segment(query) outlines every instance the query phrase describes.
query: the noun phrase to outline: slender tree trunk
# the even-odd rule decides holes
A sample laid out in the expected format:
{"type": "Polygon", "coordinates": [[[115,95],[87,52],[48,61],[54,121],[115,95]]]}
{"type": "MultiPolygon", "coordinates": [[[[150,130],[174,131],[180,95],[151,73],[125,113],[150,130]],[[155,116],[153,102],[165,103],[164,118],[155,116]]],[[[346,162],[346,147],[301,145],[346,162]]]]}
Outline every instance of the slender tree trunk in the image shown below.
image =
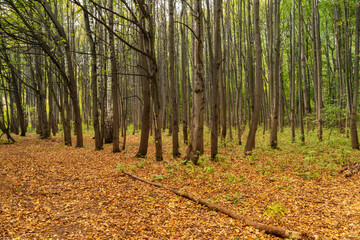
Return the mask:
{"type": "Polygon", "coordinates": [[[156,160],[161,161],[163,160],[162,151],[162,144],[161,121],[161,114],[160,85],[158,70],[155,53],[155,24],[152,11],[154,6],[154,1],[150,1],[147,5],[143,4],[142,6],[140,3],[140,12],[143,19],[143,23],[142,27],[146,30],[141,32],[141,41],[143,41],[145,52],[147,55],[146,60],[151,83],[151,92],[153,107],[153,116],[155,148],[156,160]]]}
{"type": "MultiPolygon", "coordinates": [[[[226,114],[227,107],[226,100],[226,73],[229,69],[226,69],[226,63],[228,60],[227,56],[226,43],[226,34],[224,21],[224,17],[221,10],[219,18],[222,19],[222,26],[223,32],[222,30],[223,40],[223,56],[220,55],[222,67],[221,71],[219,78],[219,87],[220,107],[220,119],[221,131],[220,135],[222,140],[225,140],[226,136],[227,128],[227,126],[226,121],[227,123],[226,114]]],[[[221,42],[220,44],[220,49],[221,47],[221,42]]],[[[221,30],[221,25],[220,28],[221,30]]]]}
{"type": "Polygon", "coordinates": [[[99,116],[98,107],[97,100],[98,102],[97,95],[97,62],[96,47],[95,42],[92,36],[89,19],[88,14],[85,10],[84,13],[84,17],[88,40],[90,46],[91,52],[91,77],[92,99],[93,121],[94,132],[95,136],[95,149],[98,150],[102,149],[103,145],[103,143],[100,132],[99,123],[99,116]]]}
{"type": "Polygon", "coordinates": [[[218,116],[219,110],[219,104],[218,100],[219,96],[219,83],[221,80],[222,71],[221,70],[222,61],[221,57],[221,20],[222,4],[222,0],[215,0],[214,5],[214,54],[215,54],[213,62],[214,63],[213,68],[212,89],[212,93],[211,130],[211,159],[215,159],[218,152],[218,128],[219,128],[218,124],[219,114],[218,116]]]}
{"type": "Polygon", "coordinates": [[[334,4],[334,12],[335,38],[335,42],[336,60],[336,64],[337,86],[337,106],[339,111],[338,118],[339,116],[338,124],[340,132],[341,133],[345,133],[344,124],[344,120],[343,122],[344,117],[342,112],[343,108],[342,99],[342,87],[343,71],[341,54],[342,50],[341,39],[340,15],[339,17],[340,12],[339,8],[341,7],[337,4],[334,4]]]}
{"type": "Polygon", "coordinates": [[[313,46],[313,52],[314,84],[314,91],[316,92],[315,96],[316,102],[316,115],[317,129],[317,133],[319,141],[322,141],[322,121],[321,117],[322,99],[322,69],[321,62],[322,64],[321,55],[321,48],[319,19],[318,4],[318,0],[312,0],[312,24],[313,46]]]}
{"type": "Polygon", "coordinates": [[[291,28],[290,49],[291,65],[290,74],[290,117],[291,137],[292,141],[295,142],[295,136],[296,138],[295,129],[295,49],[295,0],[292,0],[292,4],[291,23],[291,28]]]}
{"type": "MultiPolygon", "coordinates": [[[[141,69],[140,67],[139,73],[145,76],[141,76],[142,90],[143,101],[142,102],[142,106],[141,129],[141,133],[140,144],[138,152],[136,155],[136,157],[142,158],[146,157],[148,148],[148,142],[150,129],[151,125],[150,116],[151,108],[150,79],[147,77],[145,77],[146,73],[147,65],[146,56],[144,55],[140,55],[140,63],[141,69]]],[[[143,41],[140,41],[140,49],[144,51],[144,46],[143,41]]]]}
{"type": "Polygon", "coordinates": [[[195,77],[193,87],[194,87],[193,94],[193,114],[192,129],[191,134],[190,141],[185,158],[187,160],[191,160],[195,164],[197,164],[199,156],[203,154],[203,136],[204,114],[204,90],[203,67],[202,55],[203,53],[203,45],[202,38],[203,40],[202,21],[202,17],[201,0],[195,0],[194,3],[194,31],[195,35],[194,52],[195,77]]]}
{"type": "Polygon", "coordinates": [[[356,16],[355,37],[355,49],[354,70],[354,86],[353,93],[352,106],[350,114],[350,124],[351,144],[353,149],[359,149],[359,145],[357,129],[357,112],[358,102],[359,80],[359,45],[360,23],[360,7],[359,0],[357,0],[356,3],[356,16]]]}
{"type": "MultiPolygon", "coordinates": [[[[187,39],[185,26],[181,25],[180,29],[181,33],[181,77],[182,107],[182,119],[183,135],[184,143],[188,145],[188,108],[189,104],[188,103],[189,100],[188,95],[189,97],[188,91],[189,93],[188,87],[189,87],[187,83],[188,81],[187,77],[188,71],[188,64],[187,43],[187,39]]],[[[187,13],[186,12],[186,4],[183,0],[182,3],[182,8],[181,15],[184,23],[187,19],[186,17],[187,13]]]]}
{"type": "Polygon", "coordinates": [[[271,111],[272,118],[271,122],[270,143],[271,148],[277,148],[278,143],[277,140],[278,124],[279,102],[279,97],[280,65],[280,0],[275,0],[273,8],[274,14],[274,43],[273,54],[274,60],[272,65],[273,69],[272,73],[273,73],[272,79],[273,81],[272,85],[273,93],[273,99],[272,101],[273,105],[271,111]]]}
{"type": "MultiPolygon", "coordinates": [[[[109,26],[111,30],[110,32],[109,30],[109,45],[110,49],[111,69],[111,84],[112,92],[113,114],[113,119],[112,123],[113,135],[113,152],[120,152],[119,141],[119,128],[120,130],[119,121],[119,103],[118,98],[119,94],[118,89],[119,81],[118,83],[117,66],[115,44],[113,30],[114,32],[114,14],[110,12],[109,21],[109,26]]],[[[113,11],[114,6],[113,5],[113,1],[111,0],[109,2],[109,7],[110,11],[113,11]]]]}
{"type": "Polygon", "coordinates": [[[173,157],[175,158],[180,156],[179,147],[179,138],[178,140],[179,125],[178,121],[179,117],[178,110],[177,93],[176,88],[177,90],[177,83],[175,77],[175,54],[174,31],[174,0],[169,0],[169,66],[170,64],[169,70],[171,90],[171,105],[172,103],[171,112],[172,135],[173,153],[173,157]]]}
{"type": "Polygon", "coordinates": [[[302,59],[304,58],[303,33],[302,9],[302,4],[301,0],[298,0],[299,18],[298,16],[299,22],[299,43],[300,53],[298,57],[298,91],[299,107],[298,112],[299,116],[300,134],[301,140],[304,144],[305,140],[304,128],[303,119],[303,106],[302,99],[303,101],[302,94],[302,78],[306,77],[305,76],[305,72],[304,74],[302,64],[303,63],[302,59]]]}
{"type": "Polygon", "coordinates": [[[243,57],[242,46],[242,34],[243,36],[242,29],[242,14],[243,10],[242,5],[242,0],[240,0],[238,14],[239,12],[239,22],[238,27],[239,25],[238,32],[239,43],[238,50],[238,67],[239,71],[238,75],[239,77],[239,81],[237,91],[236,107],[235,112],[237,116],[237,128],[238,142],[240,146],[242,143],[241,136],[242,138],[242,133],[243,113],[243,109],[242,111],[243,105],[243,98],[242,94],[243,80],[243,76],[242,72],[243,66],[243,62],[242,55],[243,57]]]}
{"type": "Polygon", "coordinates": [[[47,119],[46,102],[46,97],[45,80],[43,71],[42,66],[42,59],[40,49],[37,48],[35,51],[35,75],[37,86],[37,93],[36,91],[38,102],[38,108],[39,112],[38,112],[40,128],[41,129],[40,133],[40,137],[46,139],[50,138],[50,131],[47,119]]]}
{"type": "Polygon", "coordinates": [[[256,73],[255,92],[255,102],[254,111],[252,115],[252,119],[248,136],[244,152],[245,155],[250,154],[255,147],[255,138],[258,124],[260,116],[261,107],[261,103],[263,92],[262,68],[262,50],[261,43],[260,28],[259,5],[259,0],[253,0],[254,10],[254,36],[255,42],[256,62],[255,75],[256,73]]]}

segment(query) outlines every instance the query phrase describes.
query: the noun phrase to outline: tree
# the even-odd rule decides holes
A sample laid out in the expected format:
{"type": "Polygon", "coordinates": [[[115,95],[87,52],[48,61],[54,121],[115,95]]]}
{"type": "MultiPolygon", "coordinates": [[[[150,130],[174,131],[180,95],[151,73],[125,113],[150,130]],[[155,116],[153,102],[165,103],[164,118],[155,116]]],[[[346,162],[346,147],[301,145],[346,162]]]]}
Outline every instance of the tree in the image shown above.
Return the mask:
{"type": "MultiPolygon", "coordinates": [[[[187,74],[188,74],[188,64],[187,43],[187,36],[184,25],[181,25],[180,29],[181,33],[181,86],[182,98],[181,96],[182,102],[182,119],[183,135],[184,143],[187,144],[188,142],[188,120],[189,116],[188,115],[189,109],[188,105],[189,101],[189,90],[187,74]]],[[[181,12],[182,20],[185,23],[187,19],[186,16],[186,4],[184,0],[182,2],[182,8],[181,12]]]]}
{"type": "Polygon", "coordinates": [[[322,141],[322,131],[323,133],[322,126],[321,112],[322,104],[322,57],[321,50],[320,29],[320,25],[318,4],[318,0],[311,0],[312,6],[312,35],[313,41],[312,45],[313,53],[313,64],[314,86],[316,110],[317,133],[319,141],[322,141]]]}
{"type": "Polygon", "coordinates": [[[359,42],[360,28],[360,7],[359,0],[357,0],[356,3],[356,14],[355,35],[355,49],[354,70],[354,84],[352,104],[350,115],[350,124],[351,144],[353,149],[359,149],[359,144],[357,130],[357,112],[358,102],[359,80],[359,48],[360,40],[359,42]]]}
{"type": "Polygon", "coordinates": [[[262,50],[261,43],[259,11],[259,0],[253,0],[254,24],[254,37],[255,43],[256,65],[255,71],[256,77],[255,87],[254,110],[252,116],[250,128],[245,147],[244,151],[245,155],[250,154],[255,147],[255,139],[257,128],[258,122],[260,117],[261,105],[263,93],[262,67],[262,50]]]}
{"type": "Polygon", "coordinates": [[[84,11],[84,18],[87,35],[91,51],[91,79],[92,97],[93,123],[95,138],[95,149],[98,150],[102,149],[103,145],[103,140],[100,133],[99,119],[98,102],[98,88],[97,81],[98,83],[97,74],[97,63],[96,44],[91,32],[89,17],[87,11],[84,11]]]}
{"type": "Polygon", "coordinates": [[[203,154],[203,137],[204,115],[204,89],[203,68],[202,53],[203,47],[202,36],[203,32],[202,15],[201,0],[194,0],[194,32],[195,36],[194,49],[194,65],[195,71],[193,83],[193,114],[190,141],[185,158],[186,160],[190,160],[195,164],[197,164],[199,156],[203,154]]]}
{"type": "Polygon", "coordinates": [[[169,63],[170,67],[169,71],[171,90],[171,102],[172,106],[171,109],[172,133],[173,153],[173,157],[175,158],[180,156],[179,147],[179,139],[178,135],[179,129],[179,122],[178,124],[179,118],[178,110],[177,93],[177,84],[175,77],[175,54],[174,31],[174,0],[169,0],[169,63]]]}
{"type": "Polygon", "coordinates": [[[113,1],[109,1],[109,10],[110,14],[109,19],[109,28],[112,30],[109,30],[109,43],[110,47],[111,69],[111,81],[112,95],[113,117],[112,121],[113,125],[112,124],[113,136],[113,152],[120,152],[119,141],[119,128],[120,128],[119,124],[120,122],[119,115],[118,84],[117,62],[115,46],[114,37],[114,26],[113,1]]]}
{"type": "Polygon", "coordinates": [[[222,74],[221,67],[222,63],[221,44],[221,20],[222,4],[222,0],[215,0],[214,5],[214,58],[213,62],[214,66],[213,65],[212,84],[212,93],[211,130],[211,158],[215,159],[218,152],[218,136],[219,128],[218,124],[219,120],[219,100],[218,102],[219,94],[219,82],[222,81],[222,74]]]}
{"type": "MultiPolygon", "coordinates": [[[[271,4],[270,9],[271,19],[274,18],[274,24],[271,28],[270,34],[274,35],[272,38],[274,42],[271,41],[271,51],[269,63],[271,62],[270,68],[272,68],[270,72],[271,76],[269,77],[272,90],[273,94],[271,95],[273,107],[272,105],[271,114],[272,118],[271,119],[270,145],[273,148],[277,148],[278,143],[277,140],[278,124],[279,102],[279,93],[280,71],[280,40],[281,42],[280,35],[280,1],[276,0],[269,3],[271,4]],[[271,30],[274,26],[274,31],[271,30]]],[[[272,20],[270,20],[271,24],[272,26],[272,20]]]]}

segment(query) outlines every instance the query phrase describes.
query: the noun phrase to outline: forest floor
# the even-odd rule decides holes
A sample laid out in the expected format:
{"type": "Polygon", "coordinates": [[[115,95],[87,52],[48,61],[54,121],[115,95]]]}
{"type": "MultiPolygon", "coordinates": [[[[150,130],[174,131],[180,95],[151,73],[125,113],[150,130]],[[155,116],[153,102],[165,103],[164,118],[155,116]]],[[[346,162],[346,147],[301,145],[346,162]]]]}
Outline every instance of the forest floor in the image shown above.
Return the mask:
{"type": "MultiPolygon", "coordinates": [[[[349,140],[343,136],[334,134],[330,138],[319,144],[310,133],[304,146],[300,142],[292,143],[287,137],[290,133],[279,134],[279,150],[271,150],[268,146],[268,137],[260,135],[257,140],[257,147],[252,156],[243,157],[243,146],[238,146],[234,140],[221,143],[218,161],[211,161],[209,155],[210,144],[207,136],[205,142],[205,155],[201,157],[199,166],[183,163],[183,159],[171,159],[171,138],[167,133],[163,133],[164,162],[154,161],[154,144],[151,138],[148,157],[144,159],[138,159],[134,157],[138,149],[139,134],[128,136],[126,149],[120,153],[112,153],[112,145],[105,145],[103,152],[93,150],[94,141],[89,133],[84,136],[85,148],[67,147],[63,145],[62,136],[58,135],[49,140],[41,140],[31,133],[23,138],[16,136],[17,143],[0,145],[0,239],[279,239],[244,225],[239,221],[178,196],[170,192],[133,179],[123,174],[121,170],[125,170],[145,179],[172,187],[233,210],[256,221],[292,230],[308,232],[321,235],[326,239],[360,239],[360,172],[349,179],[338,171],[350,161],[359,161],[360,152],[351,149],[349,140]]],[[[184,155],[186,146],[181,146],[181,151],[184,155]]]]}

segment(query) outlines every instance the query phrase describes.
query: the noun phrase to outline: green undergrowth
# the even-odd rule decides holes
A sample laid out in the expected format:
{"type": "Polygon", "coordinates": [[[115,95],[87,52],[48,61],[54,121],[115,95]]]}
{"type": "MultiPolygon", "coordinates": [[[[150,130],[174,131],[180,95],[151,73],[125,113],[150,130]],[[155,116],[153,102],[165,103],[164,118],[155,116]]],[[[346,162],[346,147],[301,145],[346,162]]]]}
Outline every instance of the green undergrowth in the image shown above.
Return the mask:
{"type": "MultiPolygon", "coordinates": [[[[298,131],[295,142],[291,141],[290,132],[290,128],[285,128],[283,133],[278,133],[278,149],[272,149],[269,145],[269,133],[262,134],[262,129],[260,128],[257,135],[256,146],[251,155],[244,156],[244,145],[239,145],[234,130],[232,139],[219,140],[219,153],[214,160],[209,156],[210,144],[210,132],[205,130],[204,142],[205,152],[198,160],[198,165],[195,165],[191,162],[187,162],[182,158],[172,159],[166,159],[163,161],[166,175],[168,179],[173,179],[190,176],[201,179],[205,179],[216,176],[220,178],[223,183],[232,184],[235,182],[242,182],[246,180],[246,173],[233,174],[233,170],[239,164],[247,166],[255,171],[257,175],[273,180],[276,180],[282,176],[289,175],[304,180],[311,180],[329,176],[336,177],[340,169],[350,162],[359,161],[360,153],[359,151],[351,149],[350,140],[345,135],[341,134],[336,130],[324,129],[324,139],[321,143],[317,138],[316,131],[311,131],[305,135],[305,144],[300,141],[298,131]],[[331,138],[328,137],[331,130],[331,138]]],[[[166,130],[163,134],[164,141],[168,141],[171,137],[166,130]]],[[[164,149],[167,154],[171,154],[171,144],[164,149]]],[[[144,162],[141,164],[126,168],[134,169],[144,165],[144,162]]],[[[244,132],[242,142],[245,142],[247,132],[244,132]]],[[[182,145],[181,150],[185,152],[186,146],[182,145]]],[[[126,167],[119,167],[122,169],[126,167]]]]}

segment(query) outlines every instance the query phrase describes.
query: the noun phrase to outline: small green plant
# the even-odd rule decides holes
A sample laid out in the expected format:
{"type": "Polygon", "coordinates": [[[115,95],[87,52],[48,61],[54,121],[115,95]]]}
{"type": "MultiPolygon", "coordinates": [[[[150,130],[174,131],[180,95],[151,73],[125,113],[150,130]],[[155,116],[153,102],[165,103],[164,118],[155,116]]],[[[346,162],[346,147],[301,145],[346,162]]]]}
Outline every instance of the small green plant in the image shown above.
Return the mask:
{"type": "Polygon", "coordinates": [[[125,171],[128,167],[125,165],[121,164],[117,164],[116,169],[120,171],[125,171]]]}
{"type": "Polygon", "coordinates": [[[138,168],[136,167],[138,166],[133,164],[129,166],[129,170],[134,170],[132,169],[138,168]]]}
{"type": "Polygon", "coordinates": [[[203,170],[205,174],[209,174],[214,172],[215,168],[213,165],[208,165],[210,166],[205,166],[203,169],[203,170]]]}
{"type": "Polygon", "coordinates": [[[299,175],[305,178],[310,179],[319,178],[321,175],[318,173],[317,172],[313,173],[308,171],[309,172],[305,172],[299,173],[299,175]]]}
{"type": "MultiPolygon", "coordinates": [[[[242,198],[243,198],[244,194],[240,192],[236,192],[235,194],[229,194],[229,193],[225,195],[225,196],[227,200],[233,202],[231,203],[235,204],[239,203],[242,198]]],[[[241,201],[242,204],[245,205],[246,205],[245,203],[241,201]]]]}
{"type": "Polygon", "coordinates": [[[261,175],[265,175],[270,176],[271,174],[271,170],[272,166],[270,161],[268,161],[260,165],[257,169],[258,173],[259,171],[261,175]]]}
{"type": "Polygon", "coordinates": [[[245,177],[241,174],[240,174],[237,179],[239,182],[244,182],[245,181],[245,177]]]}
{"type": "Polygon", "coordinates": [[[140,162],[141,163],[137,166],[140,168],[145,168],[145,160],[142,159],[140,162]]]}
{"type": "Polygon", "coordinates": [[[268,205],[265,209],[264,216],[275,217],[277,216],[282,217],[286,215],[284,214],[288,211],[287,210],[283,204],[279,202],[275,201],[272,205],[268,205]]]}
{"type": "Polygon", "coordinates": [[[149,202],[154,200],[154,198],[150,196],[149,196],[146,201],[149,202]]]}
{"type": "Polygon", "coordinates": [[[154,175],[152,176],[154,181],[159,181],[159,182],[168,177],[165,175],[154,175]]]}
{"type": "Polygon", "coordinates": [[[198,163],[199,165],[202,169],[205,175],[208,174],[213,173],[215,170],[215,168],[212,163],[210,159],[210,157],[211,156],[203,154],[205,155],[202,155],[199,159],[198,163]]]}
{"type": "Polygon", "coordinates": [[[253,165],[255,164],[257,159],[255,157],[253,154],[254,153],[248,152],[247,151],[246,161],[249,165],[253,165]]]}
{"type": "Polygon", "coordinates": [[[285,187],[285,186],[278,185],[275,187],[279,190],[288,190],[288,191],[292,190],[292,187],[290,185],[285,187]]]}
{"type": "Polygon", "coordinates": [[[230,183],[230,184],[234,182],[236,179],[236,177],[232,175],[229,175],[227,179],[222,182],[226,183],[230,183]]]}
{"type": "Polygon", "coordinates": [[[196,169],[195,170],[195,166],[193,162],[192,161],[188,161],[188,163],[187,161],[185,167],[188,172],[193,173],[194,173],[196,169]]]}
{"type": "Polygon", "coordinates": [[[244,176],[240,174],[239,176],[229,175],[226,180],[222,181],[225,183],[230,183],[230,184],[236,181],[239,182],[243,182],[245,181],[245,177],[244,176]]]}

